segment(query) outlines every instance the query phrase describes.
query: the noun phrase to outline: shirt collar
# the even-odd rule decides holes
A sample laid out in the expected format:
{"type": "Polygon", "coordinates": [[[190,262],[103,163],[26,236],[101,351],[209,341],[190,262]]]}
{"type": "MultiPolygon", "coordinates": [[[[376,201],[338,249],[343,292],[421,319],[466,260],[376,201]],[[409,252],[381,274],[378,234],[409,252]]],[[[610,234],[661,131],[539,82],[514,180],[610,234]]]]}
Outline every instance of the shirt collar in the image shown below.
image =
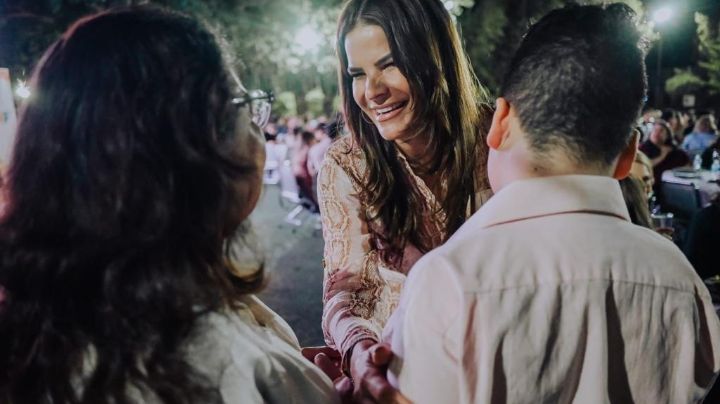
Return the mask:
{"type": "Polygon", "coordinates": [[[536,178],[516,181],[506,186],[491,198],[469,221],[475,226],[484,228],[503,223],[544,216],[565,213],[578,212],[609,215],[629,222],[629,215],[617,180],[607,176],[579,175],[567,175],[536,178]]]}

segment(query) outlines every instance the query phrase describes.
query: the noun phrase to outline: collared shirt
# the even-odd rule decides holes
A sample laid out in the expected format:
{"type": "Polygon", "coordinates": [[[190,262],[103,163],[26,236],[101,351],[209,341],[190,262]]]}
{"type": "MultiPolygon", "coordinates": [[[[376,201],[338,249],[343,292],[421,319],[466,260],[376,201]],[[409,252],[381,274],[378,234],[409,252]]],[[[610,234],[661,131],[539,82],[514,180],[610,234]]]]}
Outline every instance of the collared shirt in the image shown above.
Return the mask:
{"type": "Polygon", "coordinates": [[[617,180],[608,177],[579,175],[541,178],[512,182],[495,195],[442,246],[420,258],[410,274],[398,308],[385,329],[396,356],[389,373],[390,381],[412,400],[418,403],[684,403],[700,401],[713,382],[720,365],[720,324],[706,288],[680,251],[668,240],[650,230],[631,224],[617,180]]]}
{"type": "MultiPolygon", "coordinates": [[[[327,404],[340,404],[340,399],[329,378],[317,367],[301,355],[297,339],[289,325],[280,317],[253,295],[244,295],[234,308],[208,312],[199,317],[181,349],[186,362],[209,387],[218,393],[224,404],[304,404],[308,403],[327,404]]],[[[132,403],[159,404],[165,402],[153,392],[130,385],[127,391],[132,403]]],[[[89,347],[84,364],[84,377],[77,378],[72,382],[81,395],[87,379],[97,364],[97,353],[94,347],[89,347]]]]}
{"type": "Polygon", "coordinates": [[[318,368],[301,356],[295,334],[286,322],[252,294],[242,297],[242,303],[233,311],[211,313],[200,318],[186,348],[188,362],[216,386],[225,403],[339,403],[339,399],[328,377],[318,368]]]}

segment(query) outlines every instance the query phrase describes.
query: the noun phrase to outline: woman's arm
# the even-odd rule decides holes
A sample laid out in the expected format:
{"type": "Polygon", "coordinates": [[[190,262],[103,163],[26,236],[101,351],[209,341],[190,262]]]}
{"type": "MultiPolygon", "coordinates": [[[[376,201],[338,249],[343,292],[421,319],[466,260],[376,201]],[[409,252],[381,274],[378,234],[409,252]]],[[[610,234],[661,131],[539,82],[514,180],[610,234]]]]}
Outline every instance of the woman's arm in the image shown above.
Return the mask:
{"type": "Polygon", "coordinates": [[[381,298],[384,282],[378,271],[379,258],[376,251],[370,248],[370,236],[364,210],[359,197],[359,188],[352,180],[348,172],[350,166],[340,162],[337,154],[330,152],[326,158],[318,176],[318,192],[325,244],[324,257],[324,286],[323,299],[324,305],[322,325],[326,342],[340,352],[343,357],[343,368],[347,371],[346,356],[356,343],[363,340],[379,341],[383,326],[373,317],[376,307],[381,298]]]}

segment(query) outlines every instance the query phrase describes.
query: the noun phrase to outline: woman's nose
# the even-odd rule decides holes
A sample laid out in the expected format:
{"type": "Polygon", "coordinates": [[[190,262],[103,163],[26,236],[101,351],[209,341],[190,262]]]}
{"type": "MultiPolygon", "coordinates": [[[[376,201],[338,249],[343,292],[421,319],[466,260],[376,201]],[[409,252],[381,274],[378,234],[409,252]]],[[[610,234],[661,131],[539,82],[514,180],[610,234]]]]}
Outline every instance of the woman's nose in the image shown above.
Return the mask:
{"type": "Polygon", "coordinates": [[[368,77],[366,84],[366,90],[365,90],[367,99],[378,105],[382,105],[389,97],[390,93],[388,88],[382,79],[382,76],[377,75],[373,77],[368,77]]]}

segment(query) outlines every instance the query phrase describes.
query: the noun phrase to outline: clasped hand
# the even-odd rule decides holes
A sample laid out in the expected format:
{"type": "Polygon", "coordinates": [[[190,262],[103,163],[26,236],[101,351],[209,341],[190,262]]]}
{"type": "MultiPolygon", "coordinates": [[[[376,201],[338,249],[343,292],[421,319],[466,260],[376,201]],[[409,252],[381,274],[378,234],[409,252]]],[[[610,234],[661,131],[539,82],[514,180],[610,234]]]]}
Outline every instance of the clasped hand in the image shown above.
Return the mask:
{"type": "Polygon", "coordinates": [[[314,363],[333,381],[334,385],[340,396],[343,403],[360,403],[403,404],[412,402],[391,386],[387,379],[386,372],[393,355],[390,347],[386,344],[379,343],[369,340],[364,340],[357,343],[353,348],[350,359],[350,372],[352,376],[352,380],[342,373],[340,366],[341,355],[333,349],[326,346],[303,348],[302,353],[306,358],[314,363]]]}

